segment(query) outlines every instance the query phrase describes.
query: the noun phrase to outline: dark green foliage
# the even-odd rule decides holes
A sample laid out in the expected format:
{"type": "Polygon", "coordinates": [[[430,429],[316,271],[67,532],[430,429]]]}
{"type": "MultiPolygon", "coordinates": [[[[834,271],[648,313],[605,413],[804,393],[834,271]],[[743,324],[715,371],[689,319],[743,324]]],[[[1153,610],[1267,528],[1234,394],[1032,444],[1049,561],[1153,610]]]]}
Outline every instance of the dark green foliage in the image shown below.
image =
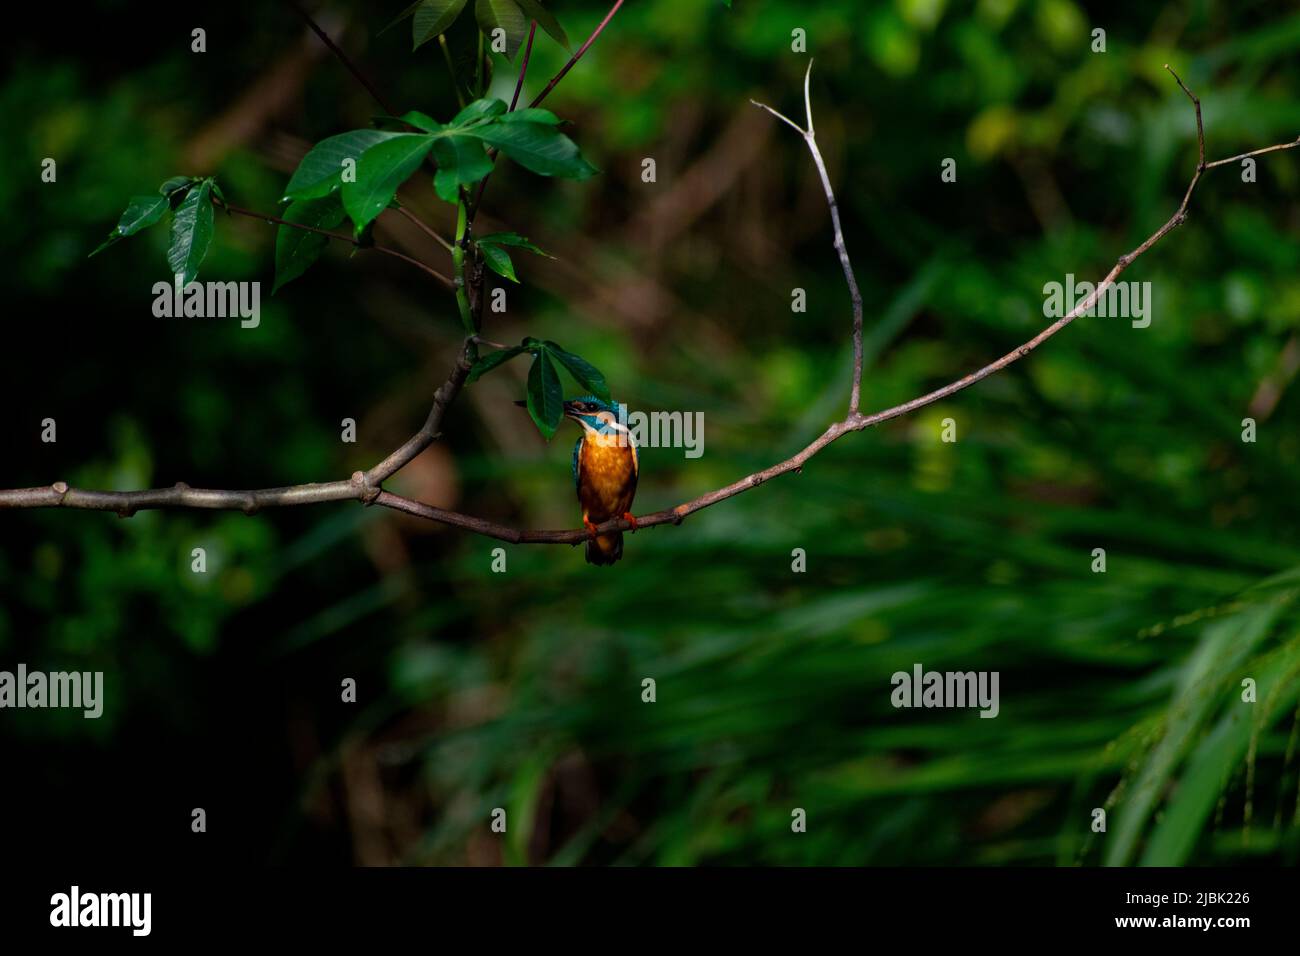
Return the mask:
{"type": "MultiPolygon", "coordinates": [[[[277,231],[275,255],[275,280],[273,292],[278,291],[284,284],[301,275],[317,260],[330,241],[325,235],[281,225],[277,231]]],[[[282,216],[286,221],[323,229],[337,228],[347,216],[337,192],[322,198],[294,200],[286,208],[282,216]]]]}
{"type": "MultiPolygon", "coordinates": [[[[375,130],[358,130],[330,137],[314,146],[301,161],[284,192],[285,200],[314,200],[339,192],[344,210],[359,238],[382,211],[394,204],[397,191],[431,155],[437,168],[433,178],[435,193],[449,203],[459,202],[462,188],[476,184],[494,169],[483,144],[490,144],[534,173],[581,180],[596,173],[571,140],[557,128],[561,121],[547,110],[522,110],[509,114],[504,101],[482,98],[467,105],[444,125],[417,111],[408,112],[400,120],[425,131],[417,134],[375,130]]],[[[322,247],[318,242],[298,243],[306,254],[293,258],[294,272],[289,278],[277,277],[276,288],[298,275],[315,259],[322,247]]],[[[509,255],[498,249],[485,250],[488,266],[510,280],[517,281],[509,255]]],[[[512,244],[535,250],[531,244],[513,241],[513,233],[503,233],[496,246],[512,244]]]]}
{"type": "MultiPolygon", "coordinates": [[[[542,29],[559,43],[568,47],[568,38],[556,18],[537,0],[473,0],[474,16],[481,31],[489,35],[498,28],[504,32],[506,45],[505,56],[512,60],[528,34],[529,20],[535,20],[542,29]]],[[[445,34],[467,6],[467,0],[417,0],[398,15],[385,30],[408,17],[412,19],[412,34],[413,50],[445,34]]]]}
{"type": "Polygon", "coordinates": [[[546,255],[542,250],[525,237],[513,232],[500,232],[476,238],[475,242],[483,255],[485,264],[496,273],[513,282],[518,282],[511,258],[503,247],[508,246],[522,248],[540,255],[546,255]]]}
{"type": "Polygon", "coordinates": [[[604,374],[581,357],[565,350],[555,343],[528,337],[519,346],[497,350],[480,357],[471,370],[466,382],[472,383],[510,359],[526,352],[534,357],[528,373],[526,403],[531,417],[544,438],[550,440],[562,420],[563,391],[556,366],[562,364],[583,390],[607,401],[612,401],[604,374]]]}
{"type": "Polygon", "coordinates": [[[542,435],[549,441],[563,419],[563,391],[554,362],[546,349],[540,349],[536,353],[528,374],[527,405],[529,413],[542,435]]]}

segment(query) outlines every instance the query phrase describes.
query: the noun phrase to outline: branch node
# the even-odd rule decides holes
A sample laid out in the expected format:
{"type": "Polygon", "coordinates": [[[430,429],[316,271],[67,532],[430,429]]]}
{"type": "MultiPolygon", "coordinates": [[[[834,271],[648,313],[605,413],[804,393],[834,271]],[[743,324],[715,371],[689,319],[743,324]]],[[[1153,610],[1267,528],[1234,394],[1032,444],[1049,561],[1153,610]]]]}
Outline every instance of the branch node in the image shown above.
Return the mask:
{"type": "Polygon", "coordinates": [[[55,481],[51,487],[53,491],[60,495],[60,503],[62,503],[62,498],[67,494],[69,487],[67,483],[63,481],[55,481]]]}
{"type": "Polygon", "coordinates": [[[355,471],[351,477],[351,483],[356,490],[358,498],[367,506],[371,505],[379,496],[382,490],[381,488],[372,484],[365,472],[355,471]]]}

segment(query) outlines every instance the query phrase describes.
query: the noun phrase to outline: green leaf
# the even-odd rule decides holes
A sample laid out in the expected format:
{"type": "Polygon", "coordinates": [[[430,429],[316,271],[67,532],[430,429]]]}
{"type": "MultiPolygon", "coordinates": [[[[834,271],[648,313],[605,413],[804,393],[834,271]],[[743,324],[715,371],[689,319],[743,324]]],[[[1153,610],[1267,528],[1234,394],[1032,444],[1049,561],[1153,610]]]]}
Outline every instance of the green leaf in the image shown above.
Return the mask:
{"type": "Polygon", "coordinates": [[[123,238],[133,235],[158,222],[170,207],[169,200],[164,194],[149,196],[135,196],[130,199],[118,222],[105,241],[89,254],[93,256],[123,238]]]}
{"type": "Polygon", "coordinates": [[[411,110],[398,119],[403,122],[416,127],[430,133],[438,131],[442,129],[442,125],[423,112],[411,110]]]}
{"type": "Polygon", "coordinates": [[[498,29],[504,30],[505,44],[504,56],[512,62],[518,49],[526,37],[529,29],[529,20],[520,9],[515,0],[476,0],[475,13],[480,28],[487,37],[490,44],[494,41],[493,30],[498,29]]]}
{"type": "Polygon", "coordinates": [[[132,197],[116,226],[116,232],[123,237],[132,235],[158,222],[169,207],[167,197],[162,195],[132,197]]]}
{"type": "Polygon", "coordinates": [[[434,137],[426,134],[398,134],[379,143],[364,152],[358,161],[355,182],[344,182],[341,190],[343,205],[353,222],[358,233],[381,213],[393,200],[400,185],[413,174],[433,147],[434,137]]]}
{"type": "Polygon", "coordinates": [[[524,352],[527,350],[519,346],[495,351],[481,357],[476,361],[467,378],[466,383],[471,384],[498,366],[524,352]]]}
{"type": "Polygon", "coordinates": [[[173,215],[171,227],[171,244],[166,258],[174,274],[180,276],[182,288],[194,279],[209,247],[213,233],[213,213],[210,181],[204,180],[199,186],[191,189],[173,215]]]}
{"type": "Polygon", "coordinates": [[[505,102],[496,98],[481,98],[468,104],[447,124],[448,128],[458,128],[470,125],[478,121],[503,115],[507,113],[507,106],[505,102]]]}
{"type": "Polygon", "coordinates": [[[527,384],[527,406],[531,417],[545,439],[550,441],[563,418],[563,393],[557,371],[546,350],[537,352],[529,372],[527,384]]]}
{"type": "Polygon", "coordinates": [[[303,158],[286,187],[282,201],[322,198],[340,187],[344,162],[349,159],[356,161],[370,148],[394,137],[408,134],[369,129],[351,131],[327,138],[314,146],[303,158]]]}
{"type": "Polygon", "coordinates": [[[564,47],[570,48],[569,41],[565,32],[553,14],[546,10],[538,0],[515,0],[527,18],[534,20],[549,35],[564,47]]]}
{"type": "MultiPolygon", "coordinates": [[[[321,234],[281,225],[277,233],[275,259],[275,278],[273,294],[286,284],[304,273],[318,258],[330,240],[321,234]]],[[[339,226],[346,216],[338,194],[332,194],[321,199],[295,201],[285,210],[283,217],[286,221],[322,229],[330,229],[339,226]]]]}
{"type": "Polygon", "coordinates": [[[480,244],[480,248],[486,265],[496,273],[513,282],[519,283],[510,256],[504,249],[490,244],[485,246],[480,244]]]}
{"type": "Polygon", "coordinates": [[[414,15],[412,25],[413,50],[438,37],[454,22],[466,5],[467,0],[422,0],[414,6],[414,15]]]}
{"type": "Polygon", "coordinates": [[[183,190],[198,181],[195,177],[183,176],[179,176],[170,178],[162,183],[159,190],[159,194],[170,198],[175,194],[183,190]]]}
{"type": "MultiPolygon", "coordinates": [[[[1218,675],[1230,674],[1240,667],[1272,631],[1283,609],[1281,605],[1269,602],[1214,621],[1206,626],[1197,647],[1182,664],[1162,739],[1145,755],[1139,774],[1127,784],[1129,796],[1117,810],[1104,853],[1104,863],[1108,866],[1131,866],[1143,842],[1143,829],[1167,793],[1179,791],[1170,785],[1180,764],[1202,736],[1219,698],[1207,691],[1218,675]]],[[[1162,860],[1159,865],[1175,865],[1177,861],[1162,860]]]]}
{"type": "Polygon", "coordinates": [[[564,350],[554,342],[547,341],[545,345],[549,353],[562,364],[580,385],[602,400],[612,403],[612,399],[605,376],[596,368],[584,359],[577,355],[564,350]]]}
{"type": "MultiPolygon", "coordinates": [[[[1300,643],[1292,639],[1278,647],[1244,661],[1247,670],[1237,673],[1227,686],[1201,692],[1215,702],[1227,698],[1226,707],[1212,727],[1206,724],[1182,744],[1192,748],[1181,774],[1159,793],[1167,802],[1153,821],[1137,866],[1186,866],[1197,844],[1209,830],[1218,828],[1211,822],[1216,808],[1227,798],[1231,771],[1251,759],[1252,741],[1258,742],[1275,722],[1292,714],[1300,685],[1295,676],[1300,672],[1300,643]],[[1258,702],[1242,708],[1241,691],[1236,679],[1247,674],[1256,681],[1258,702]]],[[[1283,602],[1272,606],[1281,610],[1283,602]]]]}
{"type": "Polygon", "coordinates": [[[588,178],[598,172],[581,155],[575,143],[551,125],[525,121],[521,122],[500,122],[468,128],[464,133],[482,139],[531,171],[541,174],[581,180],[588,178]]]}
{"type": "Polygon", "coordinates": [[[467,136],[452,136],[436,138],[433,148],[433,154],[438,167],[434,180],[435,193],[446,202],[455,203],[458,199],[458,187],[475,183],[491,172],[493,163],[488,159],[482,143],[467,136]]]}
{"type": "Polygon", "coordinates": [[[528,107],[508,112],[502,116],[500,122],[506,123],[521,122],[527,122],[540,123],[553,126],[559,126],[563,121],[551,111],[543,108],[528,107]]]}
{"type": "Polygon", "coordinates": [[[527,238],[515,232],[499,232],[479,237],[475,240],[478,245],[514,246],[526,249],[537,254],[552,258],[527,238]]]}

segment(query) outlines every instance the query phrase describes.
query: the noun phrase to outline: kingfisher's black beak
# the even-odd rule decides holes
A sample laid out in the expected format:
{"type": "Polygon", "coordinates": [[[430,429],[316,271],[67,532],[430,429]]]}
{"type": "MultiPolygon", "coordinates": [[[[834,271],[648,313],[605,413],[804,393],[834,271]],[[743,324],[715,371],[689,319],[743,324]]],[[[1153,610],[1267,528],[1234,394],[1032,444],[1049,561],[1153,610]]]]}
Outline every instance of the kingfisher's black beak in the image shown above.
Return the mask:
{"type": "Polygon", "coordinates": [[[528,403],[524,400],[518,400],[513,403],[517,406],[526,408],[528,403]]]}

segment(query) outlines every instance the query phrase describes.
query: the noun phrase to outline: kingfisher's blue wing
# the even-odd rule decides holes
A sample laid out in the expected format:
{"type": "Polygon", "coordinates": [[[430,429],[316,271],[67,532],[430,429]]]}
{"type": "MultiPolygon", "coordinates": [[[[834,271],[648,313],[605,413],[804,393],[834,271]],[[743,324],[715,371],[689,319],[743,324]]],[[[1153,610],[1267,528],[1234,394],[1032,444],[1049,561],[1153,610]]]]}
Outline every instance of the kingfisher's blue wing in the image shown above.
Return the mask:
{"type": "Polygon", "coordinates": [[[585,436],[579,436],[573,450],[572,463],[572,471],[575,484],[575,488],[579,486],[581,465],[581,450],[585,436]]]}

